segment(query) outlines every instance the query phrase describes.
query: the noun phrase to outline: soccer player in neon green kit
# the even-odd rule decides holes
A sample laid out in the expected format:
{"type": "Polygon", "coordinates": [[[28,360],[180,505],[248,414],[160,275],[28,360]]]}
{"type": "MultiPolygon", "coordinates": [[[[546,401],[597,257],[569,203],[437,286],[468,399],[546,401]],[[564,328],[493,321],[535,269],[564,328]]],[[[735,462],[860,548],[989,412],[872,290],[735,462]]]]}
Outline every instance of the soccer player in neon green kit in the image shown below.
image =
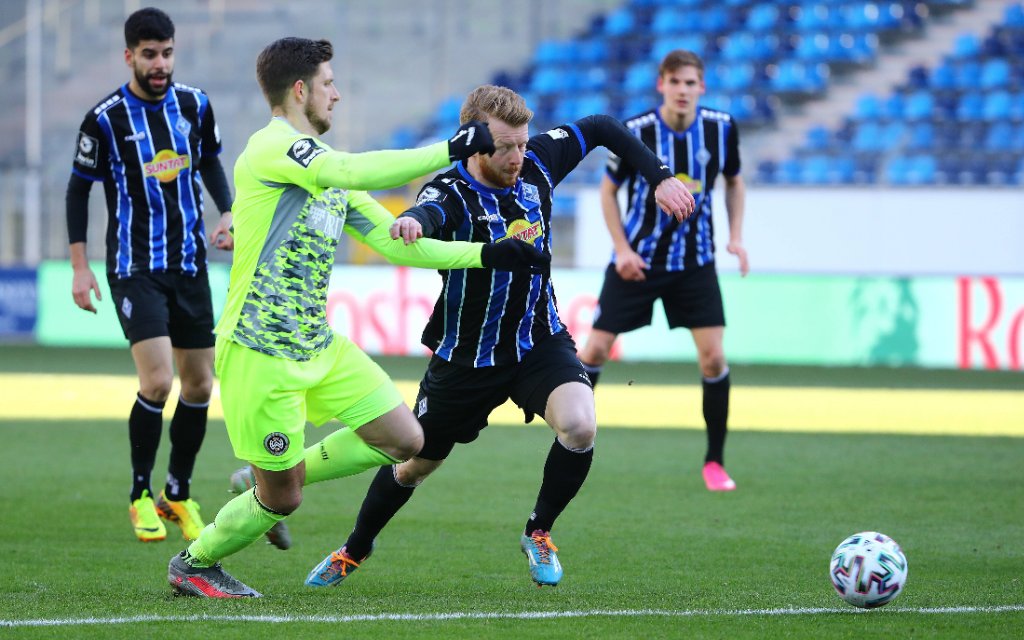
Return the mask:
{"type": "Polygon", "coordinates": [[[421,230],[407,220],[398,221],[362,190],[392,188],[461,159],[495,150],[485,124],[467,122],[450,140],[419,149],[351,154],[335,151],[317,137],[329,129],[333,105],[340,99],[329,62],[333,53],[330,42],[285,37],[267,46],[257,59],[257,77],[273,112],[272,122],[253,135],[234,166],[236,197],[234,209],[235,262],[232,267],[227,303],[217,328],[216,363],[227,430],[236,456],[250,463],[257,485],[228,502],[188,549],[170,559],[167,579],[179,593],[204,597],[259,597],[259,593],[226,573],[218,561],[250,545],[301,505],[303,485],[355,474],[366,469],[407,460],[418,452],[424,441],[421,427],[384,371],[348,339],[331,331],[326,321],[327,288],[342,231],[373,248],[395,264],[447,269],[487,267],[504,270],[540,270],[550,258],[518,239],[496,244],[420,240],[421,230]],[[334,417],[346,425],[306,450],[303,439],[306,420],[320,426],[334,417]]]}

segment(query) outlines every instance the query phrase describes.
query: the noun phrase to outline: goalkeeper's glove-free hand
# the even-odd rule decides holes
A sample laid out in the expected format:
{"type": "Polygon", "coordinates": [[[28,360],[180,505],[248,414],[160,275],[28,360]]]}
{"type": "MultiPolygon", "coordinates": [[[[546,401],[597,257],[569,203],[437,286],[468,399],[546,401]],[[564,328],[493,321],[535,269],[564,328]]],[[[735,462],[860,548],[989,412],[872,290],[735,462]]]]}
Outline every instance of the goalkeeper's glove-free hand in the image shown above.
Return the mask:
{"type": "Polygon", "coordinates": [[[551,257],[538,249],[532,244],[516,239],[510,239],[497,243],[488,243],[483,246],[481,252],[481,262],[484,267],[502,271],[512,271],[536,273],[544,273],[549,270],[551,257]]]}
{"type": "Polygon", "coordinates": [[[478,153],[491,154],[496,150],[487,124],[477,121],[470,121],[460,126],[455,135],[448,140],[449,157],[451,161],[458,161],[465,160],[478,153]]]}

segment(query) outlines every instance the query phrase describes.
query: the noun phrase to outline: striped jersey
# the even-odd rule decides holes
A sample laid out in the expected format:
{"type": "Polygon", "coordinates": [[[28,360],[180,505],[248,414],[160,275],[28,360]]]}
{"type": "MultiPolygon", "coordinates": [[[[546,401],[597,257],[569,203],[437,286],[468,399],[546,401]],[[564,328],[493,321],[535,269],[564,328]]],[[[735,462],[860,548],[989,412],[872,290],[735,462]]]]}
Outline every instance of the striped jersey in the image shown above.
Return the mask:
{"type": "MultiPolygon", "coordinates": [[[[441,270],[442,290],[422,336],[422,342],[439,357],[462,366],[482,367],[517,363],[542,339],[565,329],[558,312],[550,275],[505,272],[488,269],[441,270]]],[[[463,162],[424,185],[418,196],[417,205],[440,214],[441,224],[431,236],[444,240],[462,240],[476,242],[500,242],[513,237],[530,243],[550,255],[552,238],[551,219],[553,190],[594,146],[576,124],[567,124],[530,138],[519,178],[513,187],[499,189],[491,188],[474,179],[463,162]]]]}
{"type": "Polygon", "coordinates": [[[162,100],[153,102],[143,100],[131,93],[126,83],[102,100],[86,114],[80,129],[72,173],[89,180],[103,182],[108,212],[106,241],[108,274],[121,278],[142,272],[175,272],[195,274],[206,269],[206,241],[202,216],[203,200],[199,169],[202,158],[217,155],[222,151],[219,133],[208,97],[203,91],[175,82],[162,100]]]}
{"type": "Polygon", "coordinates": [[[740,172],[739,135],[736,123],[728,113],[698,106],[696,119],[686,131],[678,132],[670,128],[655,109],[625,121],[626,127],[662,160],[688,188],[696,200],[695,213],[682,223],[661,211],[655,202],[654,191],[644,178],[625,160],[610,153],[606,169],[608,177],[617,185],[628,182],[627,206],[623,214],[623,227],[632,247],[647,263],[653,271],[679,271],[714,262],[714,232],[712,220],[712,197],[717,175],[734,176],[740,172]]]}

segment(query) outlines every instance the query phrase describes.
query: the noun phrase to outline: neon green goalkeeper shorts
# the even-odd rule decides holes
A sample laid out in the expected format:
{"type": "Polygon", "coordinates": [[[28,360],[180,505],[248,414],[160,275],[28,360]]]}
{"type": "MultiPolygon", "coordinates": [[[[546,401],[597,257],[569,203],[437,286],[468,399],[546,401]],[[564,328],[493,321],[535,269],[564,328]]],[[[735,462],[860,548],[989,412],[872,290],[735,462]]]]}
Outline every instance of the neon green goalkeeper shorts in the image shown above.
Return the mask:
{"type": "Polygon", "coordinates": [[[343,336],[336,334],[329,346],[309,361],[302,362],[266,355],[222,337],[217,338],[215,365],[219,381],[221,401],[229,438],[236,456],[263,469],[277,471],[293,468],[304,458],[304,433],[307,420],[318,427],[335,417],[354,430],[402,404],[404,400],[387,374],[356,345],[343,336]]]}

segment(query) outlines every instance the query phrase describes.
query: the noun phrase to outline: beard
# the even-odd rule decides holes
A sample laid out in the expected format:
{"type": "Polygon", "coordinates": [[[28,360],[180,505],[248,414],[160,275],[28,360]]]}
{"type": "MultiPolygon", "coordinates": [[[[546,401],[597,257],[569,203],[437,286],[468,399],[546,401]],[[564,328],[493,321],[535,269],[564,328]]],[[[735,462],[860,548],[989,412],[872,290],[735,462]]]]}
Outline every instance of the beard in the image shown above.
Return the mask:
{"type": "Polygon", "coordinates": [[[167,80],[162,90],[155,90],[150,81],[150,76],[145,75],[136,69],[134,72],[135,78],[141,89],[150,96],[158,99],[166,95],[172,85],[172,78],[173,72],[168,73],[162,77],[167,80]]]}
{"type": "Polygon", "coordinates": [[[479,166],[482,176],[487,182],[497,185],[501,188],[509,188],[515,185],[519,175],[518,169],[515,173],[508,173],[497,170],[489,161],[486,157],[481,156],[479,166]]]}
{"type": "Polygon", "coordinates": [[[321,117],[316,114],[311,101],[306,103],[304,110],[304,113],[307,119],[317,133],[317,135],[321,135],[330,129],[330,122],[326,119],[321,117]]]}

